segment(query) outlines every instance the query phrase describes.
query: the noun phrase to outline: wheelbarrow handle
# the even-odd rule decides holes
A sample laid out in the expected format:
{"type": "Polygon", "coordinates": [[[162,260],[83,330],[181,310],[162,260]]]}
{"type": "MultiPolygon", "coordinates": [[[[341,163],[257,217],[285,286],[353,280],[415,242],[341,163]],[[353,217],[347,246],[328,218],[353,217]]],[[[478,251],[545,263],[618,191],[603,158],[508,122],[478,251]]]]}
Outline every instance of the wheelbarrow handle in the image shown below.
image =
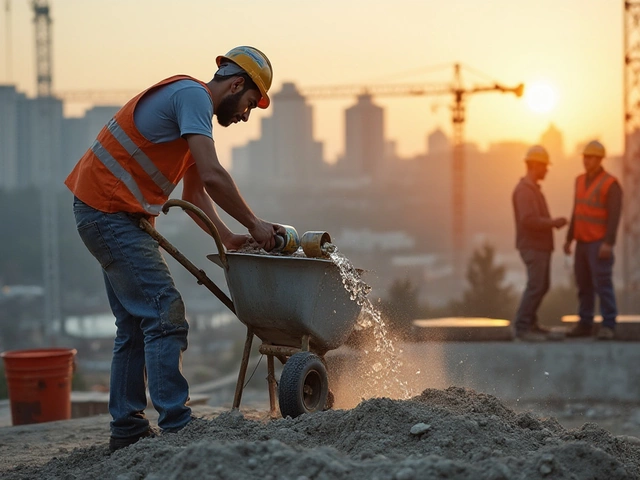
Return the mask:
{"type": "Polygon", "coordinates": [[[169,199],[162,207],[163,213],[167,214],[170,208],[176,206],[181,207],[183,210],[192,212],[206,225],[215,241],[218,251],[221,263],[225,269],[228,269],[228,265],[226,255],[225,248],[221,240],[218,230],[209,217],[199,208],[189,202],[179,199],[169,199]]]}
{"type": "Polygon", "coordinates": [[[206,274],[203,270],[199,269],[191,262],[175,247],[154,228],[146,218],[139,219],[139,227],[146,232],[157,241],[160,246],[172,256],[190,272],[197,279],[199,284],[203,285],[207,288],[226,306],[235,314],[235,308],[232,301],[206,274]]]}

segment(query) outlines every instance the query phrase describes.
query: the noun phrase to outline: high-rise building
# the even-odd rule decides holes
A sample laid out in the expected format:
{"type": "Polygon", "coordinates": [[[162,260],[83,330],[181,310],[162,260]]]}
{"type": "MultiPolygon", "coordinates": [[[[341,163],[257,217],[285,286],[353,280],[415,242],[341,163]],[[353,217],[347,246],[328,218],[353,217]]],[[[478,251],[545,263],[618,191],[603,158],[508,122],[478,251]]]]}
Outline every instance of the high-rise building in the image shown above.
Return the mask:
{"type": "Polygon", "coordinates": [[[442,129],[438,128],[430,133],[427,138],[427,154],[431,157],[439,157],[445,155],[451,155],[451,142],[442,129]]]}
{"type": "Polygon", "coordinates": [[[562,132],[552,123],[551,123],[546,131],[542,133],[540,140],[540,144],[546,148],[551,158],[556,161],[560,161],[564,159],[564,149],[562,132]]]}
{"type": "Polygon", "coordinates": [[[19,186],[18,169],[18,106],[20,99],[24,96],[16,91],[15,86],[9,85],[0,85],[0,189],[14,189],[19,186]]]}
{"type": "Polygon", "coordinates": [[[313,127],[312,108],[298,91],[293,83],[283,83],[282,90],[272,95],[272,116],[264,119],[261,124],[261,134],[260,138],[232,151],[232,162],[234,175],[246,180],[268,181],[278,183],[289,182],[312,183],[323,170],[323,144],[313,139],[313,127]]]}
{"type": "Polygon", "coordinates": [[[90,146],[99,131],[117,111],[121,107],[109,106],[101,106],[90,108],[82,118],[63,118],[63,101],[54,97],[45,97],[29,98],[17,91],[14,85],[0,85],[0,189],[12,189],[43,185],[50,182],[55,190],[64,189],[63,181],[80,157],[90,146]]]}
{"type": "Polygon", "coordinates": [[[358,95],[356,104],[346,110],[345,115],[346,120],[344,165],[340,169],[348,175],[374,177],[383,164],[385,157],[384,122],[384,110],[373,103],[371,94],[358,95]]]}
{"type": "Polygon", "coordinates": [[[62,142],[63,108],[62,101],[53,97],[45,97],[30,99],[23,97],[18,103],[18,170],[19,186],[23,187],[35,185],[40,186],[49,181],[61,188],[63,187],[62,182],[65,173],[62,166],[62,142]]]}
{"type": "Polygon", "coordinates": [[[92,144],[102,127],[116,114],[120,107],[116,106],[96,106],[86,111],[84,116],[79,118],[64,118],[63,131],[64,138],[62,156],[62,169],[65,175],[71,171],[80,158],[92,144]]]}

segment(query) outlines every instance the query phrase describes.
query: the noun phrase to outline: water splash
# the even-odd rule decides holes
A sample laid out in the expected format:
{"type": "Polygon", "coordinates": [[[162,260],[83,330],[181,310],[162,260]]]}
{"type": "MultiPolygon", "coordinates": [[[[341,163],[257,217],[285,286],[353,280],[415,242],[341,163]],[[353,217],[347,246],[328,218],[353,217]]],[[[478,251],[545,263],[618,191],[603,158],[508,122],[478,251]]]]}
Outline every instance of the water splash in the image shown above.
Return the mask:
{"type": "Polygon", "coordinates": [[[382,396],[395,397],[394,393],[399,390],[402,398],[409,398],[411,394],[408,384],[400,379],[400,370],[402,363],[399,359],[392,341],[389,337],[386,325],[383,320],[380,312],[367,297],[372,288],[362,280],[361,272],[343,255],[339,252],[336,246],[330,243],[325,243],[323,249],[330,259],[338,268],[341,276],[343,285],[352,300],[363,308],[357,321],[357,327],[364,329],[373,327],[373,333],[375,341],[375,347],[373,352],[363,351],[366,356],[372,355],[369,361],[371,368],[366,371],[365,375],[370,391],[382,396]]]}

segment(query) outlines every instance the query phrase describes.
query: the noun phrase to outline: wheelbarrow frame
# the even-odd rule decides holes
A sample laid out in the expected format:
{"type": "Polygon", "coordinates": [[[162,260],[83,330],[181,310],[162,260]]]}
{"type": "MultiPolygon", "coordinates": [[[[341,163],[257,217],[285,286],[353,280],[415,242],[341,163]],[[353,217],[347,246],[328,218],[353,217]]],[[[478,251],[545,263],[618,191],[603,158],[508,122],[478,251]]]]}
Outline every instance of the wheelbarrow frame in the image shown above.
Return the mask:
{"type": "MultiPolygon", "coordinates": [[[[172,256],[192,274],[196,277],[198,283],[209,289],[247,328],[242,357],[235,390],[232,409],[237,410],[240,406],[255,331],[253,327],[239,317],[234,303],[206,274],[203,270],[198,268],[154,228],[149,221],[143,218],[140,222],[140,227],[156,240],[163,249],[172,256]]],[[[309,352],[319,357],[324,366],[324,358],[327,348],[320,350],[315,346],[310,334],[302,334],[300,340],[300,348],[289,345],[275,345],[271,342],[265,342],[263,338],[259,350],[260,354],[267,355],[268,385],[270,412],[271,417],[277,417],[276,401],[278,381],[275,376],[275,370],[274,357],[279,359],[283,365],[293,356],[302,352],[309,352]]],[[[225,277],[229,268],[228,257],[218,231],[214,224],[204,212],[192,204],[183,200],[173,199],[166,202],[161,210],[166,214],[171,207],[177,206],[194,215],[203,222],[214,239],[218,252],[217,258],[213,259],[213,255],[207,256],[225,270],[225,277]]],[[[330,408],[334,402],[327,385],[327,400],[321,409],[330,408]]]]}

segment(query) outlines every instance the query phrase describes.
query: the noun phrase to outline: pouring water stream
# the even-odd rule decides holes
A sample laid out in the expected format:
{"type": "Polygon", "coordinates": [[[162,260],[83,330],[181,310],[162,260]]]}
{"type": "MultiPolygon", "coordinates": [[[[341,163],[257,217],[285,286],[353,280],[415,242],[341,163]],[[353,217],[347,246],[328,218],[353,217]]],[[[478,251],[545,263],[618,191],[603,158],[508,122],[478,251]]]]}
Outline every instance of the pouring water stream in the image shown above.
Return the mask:
{"type": "MultiPolygon", "coordinates": [[[[392,341],[389,337],[387,328],[380,312],[367,297],[372,288],[362,280],[360,273],[346,257],[339,252],[336,246],[330,243],[325,243],[322,248],[332,262],[338,267],[342,280],[343,285],[352,300],[363,308],[356,324],[362,328],[373,328],[375,343],[374,351],[377,357],[382,357],[381,361],[376,359],[370,369],[365,372],[367,383],[371,390],[380,393],[393,397],[393,392],[400,390],[402,398],[409,398],[411,393],[406,381],[400,380],[400,369],[402,365],[392,341]]],[[[364,350],[365,355],[369,355],[370,351],[364,350]]]]}

